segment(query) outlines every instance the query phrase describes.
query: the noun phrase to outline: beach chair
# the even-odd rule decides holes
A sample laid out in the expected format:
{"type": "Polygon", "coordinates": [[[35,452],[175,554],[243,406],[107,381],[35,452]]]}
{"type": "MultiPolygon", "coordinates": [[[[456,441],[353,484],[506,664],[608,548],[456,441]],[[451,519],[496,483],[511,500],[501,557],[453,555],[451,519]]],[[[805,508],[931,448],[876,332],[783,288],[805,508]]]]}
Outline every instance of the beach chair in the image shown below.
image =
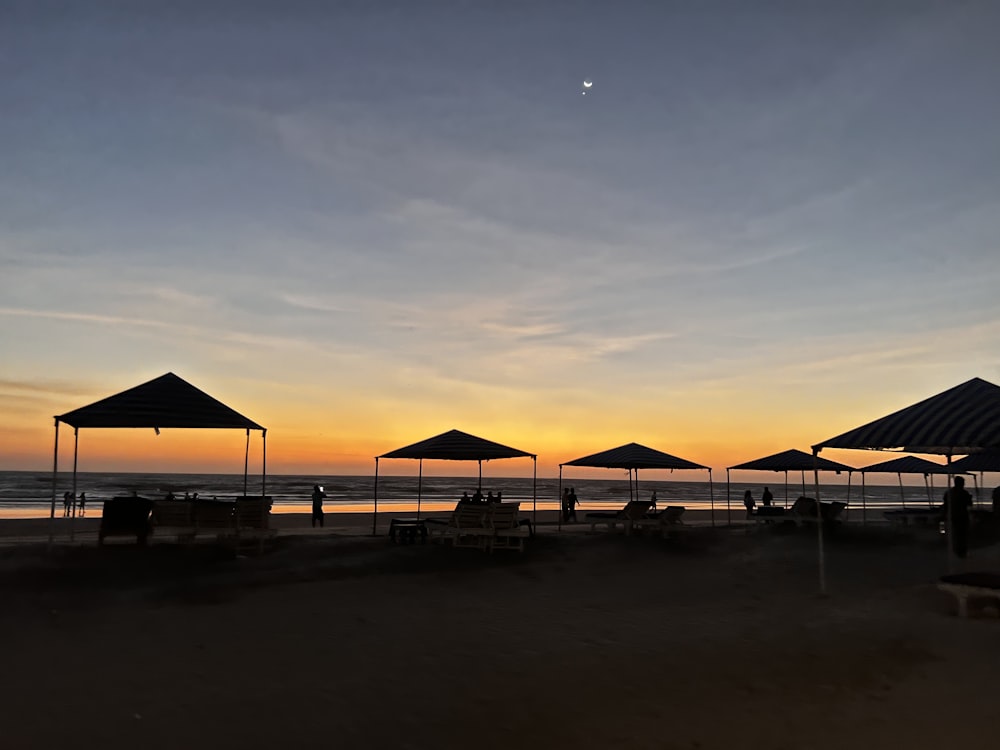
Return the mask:
{"type": "Polygon", "coordinates": [[[680,526],[684,526],[682,517],[686,509],[685,506],[668,506],[662,510],[654,513],[648,513],[643,517],[633,521],[633,528],[639,530],[652,529],[659,532],[666,538],[680,526]]]}
{"type": "Polygon", "coordinates": [[[98,544],[103,545],[106,538],[112,536],[135,536],[139,545],[146,545],[151,530],[150,517],[153,501],[146,498],[134,496],[112,498],[104,502],[101,521],[98,534],[98,544]]]}
{"type": "Polygon", "coordinates": [[[173,536],[179,541],[192,541],[196,535],[196,528],[194,524],[194,506],[191,501],[179,500],[158,500],[153,502],[152,517],[152,527],[154,535],[158,537],[173,536]]]}
{"type": "Polygon", "coordinates": [[[450,540],[455,547],[475,547],[486,550],[494,531],[485,518],[489,507],[483,504],[459,503],[453,512],[451,518],[444,524],[439,523],[427,527],[432,540],[446,541],[450,540]]]}
{"type": "Polygon", "coordinates": [[[653,503],[649,501],[643,501],[631,500],[622,509],[616,512],[590,512],[585,514],[585,522],[590,523],[592,534],[598,525],[606,525],[608,531],[614,531],[618,525],[622,526],[626,534],[631,533],[632,527],[635,522],[644,518],[653,503]]]}
{"type": "Polygon", "coordinates": [[[258,553],[263,552],[265,541],[273,539],[276,534],[276,530],[270,528],[270,511],[272,503],[270,496],[241,496],[236,498],[235,507],[235,544],[238,549],[247,544],[257,543],[258,553]]]}
{"type": "Polygon", "coordinates": [[[530,529],[519,522],[519,501],[510,503],[499,503],[491,505],[486,519],[494,532],[490,540],[490,552],[497,548],[516,548],[523,553],[525,540],[530,536],[530,529]]]}
{"type": "Polygon", "coordinates": [[[978,600],[996,600],[1000,606],[1000,574],[988,572],[968,572],[943,576],[938,583],[938,588],[955,596],[958,604],[958,617],[968,617],[968,603],[969,599],[978,600]]]}
{"type": "Polygon", "coordinates": [[[196,535],[203,532],[212,533],[223,539],[235,533],[235,503],[213,500],[204,500],[193,501],[193,519],[196,535]]]}
{"type": "MultiPolygon", "coordinates": [[[[790,510],[790,514],[797,525],[816,523],[817,519],[816,507],[817,503],[814,498],[800,496],[794,503],[790,510]]],[[[841,502],[833,502],[829,503],[819,503],[823,523],[835,523],[840,521],[840,516],[847,507],[847,503],[841,502]]]]}

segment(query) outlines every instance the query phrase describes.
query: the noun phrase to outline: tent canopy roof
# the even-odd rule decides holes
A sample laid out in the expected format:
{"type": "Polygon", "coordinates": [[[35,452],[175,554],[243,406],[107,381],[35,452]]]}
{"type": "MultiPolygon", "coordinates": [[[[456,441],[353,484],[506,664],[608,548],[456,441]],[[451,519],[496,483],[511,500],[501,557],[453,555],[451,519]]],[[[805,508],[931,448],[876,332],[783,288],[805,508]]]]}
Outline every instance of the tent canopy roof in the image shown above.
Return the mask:
{"type": "Polygon", "coordinates": [[[563,466],[578,466],[625,469],[710,469],[708,467],[652,449],[633,442],[624,445],[561,464],[563,466]]]}
{"type": "Polygon", "coordinates": [[[171,372],[159,377],[91,404],[56,417],[60,421],[76,428],[230,428],[264,430],[264,428],[171,372]]]}
{"type": "Polygon", "coordinates": [[[1000,450],[996,451],[991,451],[969,455],[952,463],[951,468],[952,472],[956,473],[975,472],[1000,472],[1000,450]]]}
{"type": "Polygon", "coordinates": [[[453,429],[444,433],[381,455],[377,458],[435,459],[442,460],[466,460],[477,461],[524,457],[537,458],[534,454],[509,447],[453,429]]]}
{"type": "MultiPolygon", "coordinates": [[[[814,458],[811,454],[795,449],[785,451],[730,467],[728,469],[776,471],[811,471],[814,467],[814,458]]],[[[851,472],[856,470],[849,466],[817,456],[815,465],[818,469],[828,471],[844,471],[851,472]]]]}
{"type": "Polygon", "coordinates": [[[874,464],[859,469],[862,473],[933,474],[945,474],[949,473],[948,467],[925,459],[913,456],[904,456],[874,464]]]}
{"type": "Polygon", "coordinates": [[[1000,387],[979,378],[973,379],[884,417],[814,445],[813,449],[829,448],[899,450],[915,453],[963,455],[1000,447],[1000,387]]]}

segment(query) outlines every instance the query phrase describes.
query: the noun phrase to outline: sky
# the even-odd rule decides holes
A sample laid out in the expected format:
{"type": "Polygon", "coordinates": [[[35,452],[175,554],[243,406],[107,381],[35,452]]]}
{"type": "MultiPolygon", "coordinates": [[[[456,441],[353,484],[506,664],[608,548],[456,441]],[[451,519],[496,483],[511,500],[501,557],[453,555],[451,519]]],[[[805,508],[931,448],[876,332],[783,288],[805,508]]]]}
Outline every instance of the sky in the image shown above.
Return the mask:
{"type": "MultiPolygon", "coordinates": [[[[721,470],[752,458],[811,445],[974,377],[1000,383],[1000,48],[995,41],[1000,5],[989,2],[401,2],[4,2],[0,13],[0,469],[42,470],[52,465],[53,416],[172,371],[268,428],[269,473],[370,473],[373,456],[454,428],[538,454],[539,475],[554,476],[563,461],[633,441],[721,470]]],[[[94,430],[81,433],[80,470],[243,472],[243,434],[94,430]]],[[[512,460],[490,472],[528,476],[532,467],[512,460]]],[[[880,457],[832,452],[829,457],[864,466],[880,457]]],[[[427,473],[461,474],[450,462],[427,473]]],[[[73,455],[65,432],[59,461],[73,455]]]]}

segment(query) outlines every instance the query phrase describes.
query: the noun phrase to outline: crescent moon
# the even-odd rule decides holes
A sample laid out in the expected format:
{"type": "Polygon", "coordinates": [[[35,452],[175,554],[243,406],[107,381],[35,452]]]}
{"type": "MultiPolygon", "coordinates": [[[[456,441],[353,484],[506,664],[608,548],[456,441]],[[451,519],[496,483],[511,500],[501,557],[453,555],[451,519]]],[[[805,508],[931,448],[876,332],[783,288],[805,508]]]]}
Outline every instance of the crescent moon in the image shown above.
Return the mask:
{"type": "Polygon", "coordinates": [[[582,83],[585,88],[590,88],[593,86],[593,82],[588,80],[586,80],[582,83]]]}

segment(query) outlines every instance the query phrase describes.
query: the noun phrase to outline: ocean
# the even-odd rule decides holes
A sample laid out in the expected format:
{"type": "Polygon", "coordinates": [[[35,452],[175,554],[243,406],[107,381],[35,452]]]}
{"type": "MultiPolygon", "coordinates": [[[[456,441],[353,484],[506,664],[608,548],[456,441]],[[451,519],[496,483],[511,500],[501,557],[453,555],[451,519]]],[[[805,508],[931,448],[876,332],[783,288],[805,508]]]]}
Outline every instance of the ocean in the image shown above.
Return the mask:
{"type": "MultiPolygon", "coordinates": [[[[230,499],[243,494],[243,475],[223,474],[137,473],[87,473],[78,473],[76,493],[87,492],[87,515],[99,515],[103,499],[133,493],[156,499],[172,491],[176,496],[197,492],[200,498],[230,499]]],[[[371,512],[375,486],[374,476],[273,475],[266,478],[266,493],[273,498],[273,513],[309,513],[312,486],[319,483],[326,493],[325,512],[371,512]]],[[[53,494],[51,472],[0,471],[0,518],[48,518],[53,494]]],[[[648,481],[640,476],[639,497],[646,500],[655,490],[659,505],[684,505],[691,510],[711,508],[725,512],[727,495],[726,482],[648,481]]],[[[483,478],[483,491],[501,492],[505,501],[520,500],[524,509],[536,495],[539,510],[558,509],[559,479],[539,478],[533,489],[532,478],[483,478]]],[[[563,479],[563,486],[575,487],[581,511],[619,509],[629,497],[629,482],[624,478],[592,479],[563,479]]],[[[420,485],[421,511],[451,510],[463,492],[475,492],[477,481],[475,477],[424,476],[420,485]]],[[[417,510],[418,477],[393,475],[378,477],[379,511],[405,513],[417,510]]],[[[865,501],[868,506],[883,509],[902,506],[899,486],[865,485],[865,501]]],[[[853,506],[861,505],[860,483],[850,488],[850,497],[846,485],[821,485],[821,499],[847,501],[853,506]]],[[[728,489],[733,512],[743,513],[742,496],[749,488],[759,503],[762,483],[732,483],[728,489]]],[[[62,515],[62,493],[72,489],[72,473],[59,472],[56,483],[56,515],[62,515]]],[[[924,487],[904,487],[907,505],[927,507],[929,499],[924,487]]],[[[785,504],[784,481],[769,484],[777,505],[785,504]]],[[[261,476],[248,477],[247,494],[261,494],[261,476]]],[[[801,482],[788,483],[788,504],[802,493],[801,482]]],[[[934,502],[940,502],[941,486],[933,492],[934,502]]],[[[812,485],[806,484],[806,495],[814,495],[812,485]]]]}

